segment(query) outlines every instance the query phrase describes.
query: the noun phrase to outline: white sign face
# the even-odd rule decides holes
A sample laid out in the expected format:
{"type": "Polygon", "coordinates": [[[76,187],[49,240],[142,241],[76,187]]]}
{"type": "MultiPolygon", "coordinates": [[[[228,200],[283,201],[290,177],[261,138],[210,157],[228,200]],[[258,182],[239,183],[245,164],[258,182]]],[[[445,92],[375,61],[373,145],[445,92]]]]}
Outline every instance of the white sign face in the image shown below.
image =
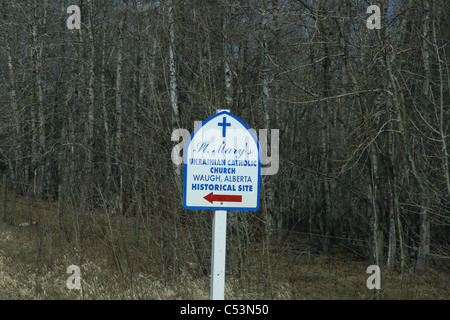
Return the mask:
{"type": "Polygon", "coordinates": [[[186,145],[184,157],[184,182],[183,205],[186,209],[254,211],[259,209],[261,167],[259,143],[250,128],[240,119],[227,111],[223,111],[204,121],[191,136],[186,145]]]}

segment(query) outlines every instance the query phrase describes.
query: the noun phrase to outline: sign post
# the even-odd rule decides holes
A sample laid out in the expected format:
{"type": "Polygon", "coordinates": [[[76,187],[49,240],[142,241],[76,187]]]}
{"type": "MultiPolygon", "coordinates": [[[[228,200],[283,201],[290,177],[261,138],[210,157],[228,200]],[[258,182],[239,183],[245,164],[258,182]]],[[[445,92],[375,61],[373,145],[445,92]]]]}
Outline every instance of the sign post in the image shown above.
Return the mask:
{"type": "Polygon", "coordinates": [[[224,300],[225,278],[226,245],[227,211],[218,210],[214,212],[213,222],[212,241],[211,275],[210,296],[210,300],[224,300]]]}
{"type": "Polygon", "coordinates": [[[250,211],[259,210],[261,175],[261,154],[259,144],[255,136],[248,126],[240,119],[226,110],[218,110],[217,114],[204,121],[201,126],[197,127],[186,144],[184,156],[184,176],[183,205],[186,209],[209,210],[214,210],[212,239],[211,282],[210,300],[223,300],[225,285],[226,228],[227,220],[227,210],[250,211]]]}

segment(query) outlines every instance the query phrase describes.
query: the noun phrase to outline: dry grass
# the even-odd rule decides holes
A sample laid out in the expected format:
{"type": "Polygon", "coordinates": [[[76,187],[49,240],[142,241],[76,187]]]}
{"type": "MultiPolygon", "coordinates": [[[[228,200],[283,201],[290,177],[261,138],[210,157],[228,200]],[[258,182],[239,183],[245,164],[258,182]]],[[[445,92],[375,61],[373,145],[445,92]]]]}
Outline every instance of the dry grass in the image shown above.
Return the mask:
{"type": "MultiPolygon", "coordinates": [[[[121,218],[108,215],[103,211],[88,214],[66,209],[63,230],[59,226],[54,203],[37,203],[27,200],[11,198],[8,211],[14,210],[14,222],[10,216],[8,224],[0,224],[0,299],[209,299],[209,256],[210,236],[202,237],[196,231],[197,225],[189,227],[190,220],[185,223],[184,231],[170,237],[164,233],[172,221],[164,222],[159,218],[141,220],[139,237],[136,236],[136,221],[133,217],[121,218]],[[66,282],[69,276],[66,272],[69,265],[77,265],[81,268],[82,291],[67,289],[66,282]],[[38,224],[18,227],[31,219],[38,224]]],[[[307,240],[297,239],[295,244],[290,243],[289,250],[284,250],[286,243],[267,246],[264,239],[255,237],[248,242],[245,250],[237,250],[236,234],[230,234],[227,259],[226,299],[373,299],[373,292],[366,288],[368,262],[344,252],[323,256],[313,252],[307,240]],[[291,250],[294,245],[302,250],[291,250]]],[[[449,299],[448,276],[445,272],[431,269],[424,276],[406,272],[402,280],[399,272],[390,272],[383,270],[382,286],[384,299],[449,299]]]]}

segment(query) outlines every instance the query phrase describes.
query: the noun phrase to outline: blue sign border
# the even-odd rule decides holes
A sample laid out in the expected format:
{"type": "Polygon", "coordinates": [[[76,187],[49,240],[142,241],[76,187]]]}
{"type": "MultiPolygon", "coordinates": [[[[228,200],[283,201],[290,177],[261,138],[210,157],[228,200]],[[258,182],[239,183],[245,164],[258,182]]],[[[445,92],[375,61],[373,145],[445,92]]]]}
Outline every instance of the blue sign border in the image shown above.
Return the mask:
{"type": "Polygon", "coordinates": [[[183,156],[184,160],[184,169],[183,192],[183,207],[187,209],[194,210],[214,210],[237,211],[255,211],[259,210],[260,204],[260,197],[261,175],[261,153],[260,146],[259,142],[254,134],[250,129],[246,123],[236,116],[226,111],[223,111],[211,117],[202,122],[202,125],[200,126],[192,133],[187,142],[184,149],[185,151],[183,156]],[[257,207],[226,207],[222,206],[218,207],[214,206],[186,206],[187,174],[187,170],[188,164],[187,157],[189,146],[196,133],[200,130],[201,127],[205,125],[210,121],[222,115],[226,115],[231,117],[238,121],[250,134],[256,143],[258,150],[258,177],[257,200],[257,207]]]}

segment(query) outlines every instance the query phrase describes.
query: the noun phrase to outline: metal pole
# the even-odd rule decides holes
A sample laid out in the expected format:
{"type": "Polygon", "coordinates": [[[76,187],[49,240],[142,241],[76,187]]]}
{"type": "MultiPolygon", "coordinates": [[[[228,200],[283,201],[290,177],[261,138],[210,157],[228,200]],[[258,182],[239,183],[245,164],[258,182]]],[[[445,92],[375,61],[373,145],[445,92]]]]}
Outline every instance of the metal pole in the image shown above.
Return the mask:
{"type": "Polygon", "coordinates": [[[211,274],[211,283],[210,300],[224,300],[225,280],[225,271],[226,249],[226,237],[227,215],[227,211],[215,211],[213,220],[212,243],[212,251],[211,274]]]}

